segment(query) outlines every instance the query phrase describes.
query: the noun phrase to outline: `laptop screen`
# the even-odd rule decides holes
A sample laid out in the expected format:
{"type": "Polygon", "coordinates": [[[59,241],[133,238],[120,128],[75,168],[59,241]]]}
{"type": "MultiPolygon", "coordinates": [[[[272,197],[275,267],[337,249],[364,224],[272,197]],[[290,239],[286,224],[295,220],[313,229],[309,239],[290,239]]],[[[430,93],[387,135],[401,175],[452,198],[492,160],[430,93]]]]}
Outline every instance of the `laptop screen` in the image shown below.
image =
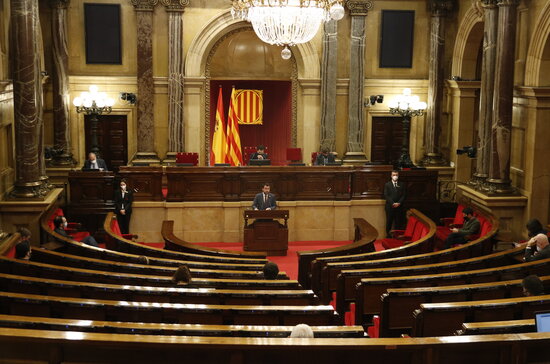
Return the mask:
{"type": "Polygon", "coordinates": [[[550,311],[545,311],[543,312],[537,312],[535,315],[536,326],[537,332],[550,332],[550,311]]]}

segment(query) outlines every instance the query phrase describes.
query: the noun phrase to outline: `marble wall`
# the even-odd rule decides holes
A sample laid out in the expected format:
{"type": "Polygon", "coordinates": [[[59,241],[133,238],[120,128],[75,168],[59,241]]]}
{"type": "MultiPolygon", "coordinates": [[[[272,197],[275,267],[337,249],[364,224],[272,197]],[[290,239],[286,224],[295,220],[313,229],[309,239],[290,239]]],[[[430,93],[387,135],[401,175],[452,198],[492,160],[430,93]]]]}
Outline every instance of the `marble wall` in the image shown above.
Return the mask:
{"type": "MultiPolygon", "coordinates": [[[[139,235],[140,241],[161,242],[162,238],[160,231],[163,220],[173,220],[175,235],[189,242],[240,242],[243,238],[244,221],[243,216],[244,210],[250,208],[250,203],[242,202],[188,202],[178,203],[156,202],[135,202],[130,229],[139,235]]],[[[384,200],[356,201],[284,201],[278,203],[279,208],[289,210],[290,216],[288,221],[289,241],[337,240],[335,241],[352,240],[354,236],[353,218],[365,218],[379,231],[384,232],[384,200]]]]}

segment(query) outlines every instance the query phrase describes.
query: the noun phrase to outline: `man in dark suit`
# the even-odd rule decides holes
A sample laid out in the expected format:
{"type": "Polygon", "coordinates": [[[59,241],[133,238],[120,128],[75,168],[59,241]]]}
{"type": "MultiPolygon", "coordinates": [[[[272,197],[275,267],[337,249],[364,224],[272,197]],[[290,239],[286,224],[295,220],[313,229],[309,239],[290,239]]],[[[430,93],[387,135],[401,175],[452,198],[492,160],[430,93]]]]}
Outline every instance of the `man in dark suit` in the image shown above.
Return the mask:
{"type": "Polygon", "coordinates": [[[273,210],[277,207],[275,195],[270,192],[270,183],[265,183],[262,189],[262,192],[257,194],[254,199],[252,207],[255,210],[273,210]]]}
{"type": "Polygon", "coordinates": [[[115,190],[115,212],[117,216],[117,220],[122,234],[129,234],[129,225],[132,211],[133,195],[132,191],[127,189],[127,185],[124,179],[120,181],[120,189],[115,190]]]}
{"type": "Polygon", "coordinates": [[[265,148],[262,144],[257,147],[257,151],[251,155],[250,160],[258,159],[262,160],[266,160],[269,159],[268,155],[269,154],[265,153],[265,148]]]}
{"type": "Polygon", "coordinates": [[[468,207],[463,209],[464,220],[463,227],[459,229],[455,227],[451,229],[451,234],[447,238],[444,245],[445,249],[451,248],[453,245],[460,244],[464,244],[468,242],[468,236],[474,234],[478,234],[480,227],[480,223],[478,219],[473,215],[474,212],[472,208],[468,207]]]}
{"type": "Polygon", "coordinates": [[[331,153],[327,147],[323,147],[325,148],[322,148],[321,153],[318,154],[314,163],[314,165],[325,165],[333,163],[335,163],[335,159],[333,154],[331,153]]]}
{"type": "Polygon", "coordinates": [[[390,237],[390,232],[394,223],[396,228],[400,228],[402,225],[401,221],[403,214],[403,201],[405,200],[406,194],[405,186],[398,181],[399,175],[399,171],[392,171],[391,176],[391,181],[387,182],[384,187],[384,197],[386,201],[385,207],[386,215],[386,232],[388,237],[390,237]]]}
{"type": "Polygon", "coordinates": [[[107,165],[103,159],[97,158],[96,154],[92,152],[90,152],[88,156],[88,159],[86,160],[82,169],[85,170],[91,170],[108,171],[107,165]]]}
{"type": "MultiPolygon", "coordinates": [[[[74,238],[66,232],[65,229],[68,224],[66,218],[63,216],[56,216],[54,219],[54,232],[64,237],[71,239],[74,238]]],[[[93,246],[98,247],[99,245],[93,236],[89,235],[84,238],[81,242],[85,244],[93,246]]],[[[56,239],[59,243],[65,244],[65,242],[60,239],[56,239]]]]}

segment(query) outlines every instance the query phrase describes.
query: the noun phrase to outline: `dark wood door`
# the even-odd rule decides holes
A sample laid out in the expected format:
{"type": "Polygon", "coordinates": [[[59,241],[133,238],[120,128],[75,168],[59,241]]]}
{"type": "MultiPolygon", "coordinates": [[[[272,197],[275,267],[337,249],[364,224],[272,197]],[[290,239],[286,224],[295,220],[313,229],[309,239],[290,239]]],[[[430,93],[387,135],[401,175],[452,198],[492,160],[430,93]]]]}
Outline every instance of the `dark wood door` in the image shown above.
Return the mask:
{"type": "MultiPolygon", "coordinates": [[[[118,173],[119,166],[127,165],[128,160],[127,137],[127,117],[124,115],[100,115],[97,129],[98,137],[98,142],[100,151],[100,158],[104,159],[109,169],[118,173]]],[[[91,147],[91,125],[90,116],[85,116],[85,130],[86,150],[89,151],[91,147]]]]}
{"type": "Polygon", "coordinates": [[[371,161],[386,164],[395,164],[401,155],[401,150],[403,142],[403,125],[401,117],[372,117],[372,128],[371,161]]]}

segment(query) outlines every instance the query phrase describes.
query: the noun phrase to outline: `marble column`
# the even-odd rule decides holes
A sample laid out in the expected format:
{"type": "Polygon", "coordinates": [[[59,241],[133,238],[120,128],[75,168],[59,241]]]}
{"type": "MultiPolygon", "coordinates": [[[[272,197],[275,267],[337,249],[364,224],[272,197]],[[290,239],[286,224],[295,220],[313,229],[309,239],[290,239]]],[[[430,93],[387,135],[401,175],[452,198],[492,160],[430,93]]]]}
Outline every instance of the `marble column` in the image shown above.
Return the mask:
{"type": "Polygon", "coordinates": [[[43,108],[43,94],[40,55],[38,50],[39,34],[39,21],[38,0],[10,0],[10,61],[12,68],[14,107],[15,142],[16,166],[16,178],[14,188],[11,194],[10,198],[43,198],[47,193],[47,189],[43,187],[43,164],[44,160],[43,147],[43,120],[42,116],[43,108]]]}
{"type": "Polygon", "coordinates": [[[514,193],[515,189],[511,186],[510,173],[510,166],[513,96],[514,86],[515,48],[516,35],[517,13],[518,0],[497,0],[498,10],[498,23],[494,90],[493,99],[493,119],[491,127],[491,150],[489,172],[487,180],[487,188],[489,193],[504,194],[514,193]]]}
{"type": "Polygon", "coordinates": [[[453,9],[454,1],[450,0],[431,0],[430,4],[431,8],[430,50],[428,97],[425,124],[425,133],[424,138],[425,154],[421,164],[428,165],[444,165],[445,163],[439,150],[440,144],[439,140],[441,127],[440,122],[442,111],[443,94],[444,84],[444,70],[445,30],[445,18],[448,12],[453,9]]]}
{"type": "Polygon", "coordinates": [[[348,113],[348,131],[347,150],[344,157],[344,163],[362,164],[367,161],[364,150],[364,138],[365,130],[364,119],[363,98],[365,77],[364,74],[365,50],[365,32],[366,16],[373,5],[370,0],[348,0],[346,5],[350,11],[351,19],[350,69],[350,73],[348,113]]]}
{"type": "Polygon", "coordinates": [[[54,153],[51,164],[57,166],[72,166],[75,162],[72,157],[70,141],[69,114],[70,109],[68,71],[68,57],[67,28],[66,24],[67,16],[67,9],[70,0],[50,0],[49,3],[52,10],[52,33],[54,73],[52,76],[52,81],[54,128],[54,153]]]}
{"type": "Polygon", "coordinates": [[[498,9],[496,5],[497,0],[483,0],[482,4],[484,9],[484,28],[483,49],[480,96],[479,119],[477,141],[477,150],[476,169],[471,182],[475,186],[482,187],[489,172],[489,168],[491,148],[491,128],[493,117],[493,101],[496,53],[498,16],[498,9]]]}
{"type": "Polygon", "coordinates": [[[321,73],[321,111],[320,134],[320,149],[325,147],[332,151],[335,151],[336,127],[336,93],[337,71],[337,48],[338,44],[337,35],[337,21],[331,20],[324,24],[323,49],[323,53],[321,73]]]}
{"type": "Polygon", "coordinates": [[[168,14],[168,41],[169,45],[168,54],[168,124],[168,154],[162,163],[175,163],[175,156],[177,152],[183,152],[185,149],[184,103],[184,62],[182,48],[183,50],[183,13],[190,0],[161,0],[168,14]]]}
{"type": "Polygon", "coordinates": [[[159,0],[131,0],[136,13],[137,33],[137,90],[138,95],[137,106],[137,132],[138,136],[137,145],[137,152],[132,162],[149,163],[155,164],[160,162],[155,150],[154,127],[154,91],[153,68],[153,42],[152,38],[153,30],[153,11],[159,0]]]}

